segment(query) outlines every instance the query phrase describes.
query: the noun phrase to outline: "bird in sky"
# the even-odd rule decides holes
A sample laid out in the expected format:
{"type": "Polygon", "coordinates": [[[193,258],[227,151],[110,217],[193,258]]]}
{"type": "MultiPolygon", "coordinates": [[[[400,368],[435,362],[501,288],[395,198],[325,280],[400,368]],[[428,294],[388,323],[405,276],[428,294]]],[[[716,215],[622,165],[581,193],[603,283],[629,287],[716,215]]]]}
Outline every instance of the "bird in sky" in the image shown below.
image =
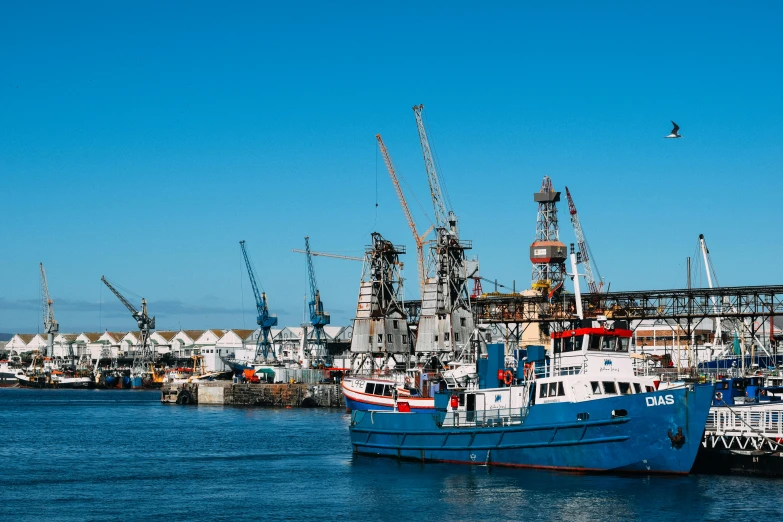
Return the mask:
{"type": "Polygon", "coordinates": [[[672,121],[671,123],[673,124],[673,128],[670,134],[669,135],[664,137],[665,138],[681,138],[682,136],[678,133],[679,129],[679,127],[676,123],[672,121]]]}

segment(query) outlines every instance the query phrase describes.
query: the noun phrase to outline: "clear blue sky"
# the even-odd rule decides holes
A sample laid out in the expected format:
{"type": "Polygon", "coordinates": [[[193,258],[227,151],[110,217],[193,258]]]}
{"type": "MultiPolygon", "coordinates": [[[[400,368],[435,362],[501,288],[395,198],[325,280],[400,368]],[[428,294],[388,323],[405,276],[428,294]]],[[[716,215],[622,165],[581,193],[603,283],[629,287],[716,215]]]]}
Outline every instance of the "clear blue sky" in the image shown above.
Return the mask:
{"type": "MultiPolygon", "coordinates": [[[[307,285],[304,257],[290,252],[309,234],[313,249],[360,256],[372,230],[408,247],[408,297],[417,298],[414,245],[375,143],[380,132],[409,188],[409,203],[423,231],[432,215],[412,106],[424,102],[428,130],[463,238],[472,240],[485,276],[522,288],[530,285],[529,246],[535,234],[536,207],[531,197],[548,174],[558,191],[570,187],[600,271],[616,290],[684,287],[686,257],[694,254],[699,233],[705,233],[722,286],[782,283],[779,197],[781,193],[783,8],[779,2],[614,3],[336,2],[8,2],[0,7],[0,245],[0,332],[33,332],[41,328],[38,263],[44,261],[61,331],[133,329],[133,320],[100,282],[101,274],[147,298],[160,329],[253,327],[255,310],[237,242],[244,239],[280,324],[300,324],[307,285]],[[679,123],[683,140],[665,140],[671,119],[679,123]]],[[[361,264],[316,257],[318,284],[334,324],[348,324],[355,311],[361,264]]],[[[561,241],[574,241],[565,203],[560,207],[561,241]]]]}

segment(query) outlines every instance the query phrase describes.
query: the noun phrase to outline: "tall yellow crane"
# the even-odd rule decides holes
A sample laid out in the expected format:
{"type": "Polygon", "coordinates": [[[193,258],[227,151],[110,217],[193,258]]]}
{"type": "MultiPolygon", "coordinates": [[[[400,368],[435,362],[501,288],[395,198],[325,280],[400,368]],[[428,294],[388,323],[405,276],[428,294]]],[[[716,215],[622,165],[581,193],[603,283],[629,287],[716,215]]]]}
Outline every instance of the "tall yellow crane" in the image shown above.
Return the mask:
{"type": "Polygon", "coordinates": [[[424,292],[424,281],[426,277],[425,271],[424,254],[424,240],[433,228],[432,225],[423,235],[419,236],[416,226],[409,209],[394,168],[391,159],[380,134],[377,134],[376,137],[388,171],[394,186],[402,208],[415,241],[417,253],[418,280],[420,288],[420,294],[423,298],[424,292]]]}

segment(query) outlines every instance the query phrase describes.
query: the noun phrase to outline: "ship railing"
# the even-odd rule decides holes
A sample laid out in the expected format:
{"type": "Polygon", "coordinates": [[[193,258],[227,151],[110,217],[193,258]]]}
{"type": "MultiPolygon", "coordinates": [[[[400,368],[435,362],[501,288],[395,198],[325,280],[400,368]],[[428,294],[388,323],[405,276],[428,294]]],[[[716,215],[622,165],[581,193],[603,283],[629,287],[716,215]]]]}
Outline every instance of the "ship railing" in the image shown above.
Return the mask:
{"type": "Polygon", "coordinates": [[[779,405],[765,406],[741,407],[736,408],[722,407],[712,407],[708,416],[705,428],[706,435],[729,436],[762,435],[777,438],[783,437],[783,406],[779,405]]]}
{"type": "Polygon", "coordinates": [[[441,412],[438,424],[443,427],[484,427],[488,428],[506,426],[521,425],[526,417],[528,412],[528,408],[504,408],[500,409],[480,410],[469,411],[457,410],[441,412]]]}

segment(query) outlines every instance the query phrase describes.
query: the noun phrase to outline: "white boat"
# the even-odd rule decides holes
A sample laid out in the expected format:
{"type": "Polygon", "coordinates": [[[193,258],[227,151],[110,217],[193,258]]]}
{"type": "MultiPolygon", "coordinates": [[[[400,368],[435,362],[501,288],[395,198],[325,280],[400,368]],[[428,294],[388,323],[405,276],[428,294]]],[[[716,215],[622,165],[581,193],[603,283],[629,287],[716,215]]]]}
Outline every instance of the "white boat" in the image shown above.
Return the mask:
{"type": "Polygon", "coordinates": [[[342,386],[347,408],[351,410],[368,411],[390,411],[395,410],[426,413],[434,412],[434,399],[430,397],[423,397],[418,389],[412,386],[410,377],[405,377],[402,383],[389,379],[359,376],[343,378],[342,386]]]}
{"type": "MultiPolygon", "coordinates": [[[[12,387],[18,385],[18,378],[20,375],[24,376],[24,371],[21,366],[20,361],[15,360],[13,356],[10,360],[4,360],[0,361],[0,387],[12,387]]],[[[20,357],[15,356],[17,360],[20,357]]]]}

